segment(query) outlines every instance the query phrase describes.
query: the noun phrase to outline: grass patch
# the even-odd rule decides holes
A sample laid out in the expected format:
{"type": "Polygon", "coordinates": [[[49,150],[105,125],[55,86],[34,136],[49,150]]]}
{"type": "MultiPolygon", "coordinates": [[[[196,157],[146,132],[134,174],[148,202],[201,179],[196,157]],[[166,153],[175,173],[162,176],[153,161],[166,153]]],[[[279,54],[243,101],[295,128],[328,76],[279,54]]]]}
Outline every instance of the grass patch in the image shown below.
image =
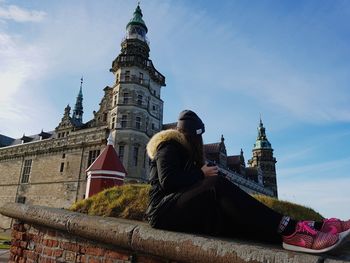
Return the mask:
{"type": "Polygon", "coordinates": [[[137,220],[144,220],[144,216],[148,203],[148,199],[149,185],[135,184],[127,184],[122,186],[110,188],[103,191],[87,199],[79,201],[72,206],[70,210],[87,214],[92,215],[116,217],[137,220]]]}
{"type": "MultiPolygon", "coordinates": [[[[148,193],[151,185],[143,184],[127,184],[122,186],[110,188],[103,191],[87,199],[76,202],[69,210],[84,213],[91,215],[106,216],[137,220],[144,220],[148,202],[148,193]]],[[[285,201],[281,201],[277,199],[262,195],[252,195],[258,200],[281,214],[288,215],[297,220],[321,220],[323,217],[313,209],[289,202],[285,201]]]]}
{"type": "Polygon", "coordinates": [[[301,205],[286,201],[279,200],[275,198],[263,195],[253,195],[256,199],[263,203],[274,210],[284,215],[287,215],[297,220],[307,220],[322,221],[323,218],[322,215],[317,212],[311,208],[307,207],[301,205]]]}

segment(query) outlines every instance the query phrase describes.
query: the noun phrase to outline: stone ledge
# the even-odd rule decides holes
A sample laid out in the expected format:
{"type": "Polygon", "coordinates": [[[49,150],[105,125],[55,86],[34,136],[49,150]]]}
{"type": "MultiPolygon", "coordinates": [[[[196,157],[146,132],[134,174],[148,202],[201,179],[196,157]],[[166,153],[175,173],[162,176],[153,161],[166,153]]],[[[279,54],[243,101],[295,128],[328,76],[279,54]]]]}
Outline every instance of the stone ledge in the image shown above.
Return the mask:
{"type": "Polygon", "coordinates": [[[189,234],[166,231],[154,229],[142,222],[113,218],[92,216],[60,209],[38,206],[26,205],[14,203],[9,203],[0,208],[0,213],[6,216],[17,219],[25,223],[37,225],[66,232],[76,236],[100,242],[136,252],[152,255],[175,261],[186,262],[265,262],[278,263],[282,262],[295,263],[319,263],[323,262],[328,263],[334,263],[349,262],[349,254],[342,256],[344,253],[334,257],[327,255],[313,255],[301,253],[296,253],[284,250],[279,247],[264,244],[254,243],[233,239],[230,240],[189,234]]]}

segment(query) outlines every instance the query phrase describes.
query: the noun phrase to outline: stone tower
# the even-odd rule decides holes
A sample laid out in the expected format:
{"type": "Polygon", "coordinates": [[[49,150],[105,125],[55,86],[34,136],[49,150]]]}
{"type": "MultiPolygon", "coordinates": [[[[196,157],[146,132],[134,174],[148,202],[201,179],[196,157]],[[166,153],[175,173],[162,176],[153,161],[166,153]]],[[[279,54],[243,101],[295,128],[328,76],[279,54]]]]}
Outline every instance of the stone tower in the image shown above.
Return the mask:
{"type": "Polygon", "coordinates": [[[263,125],[261,118],[258,129],[258,135],[252,151],[253,155],[252,159],[248,160],[248,165],[251,167],[255,167],[260,168],[263,174],[263,180],[264,186],[273,190],[275,197],[278,197],[277,189],[276,174],[275,163],[276,165],[276,159],[273,155],[273,150],[270,143],[266,137],[265,128],[263,125]]]}
{"type": "Polygon", "coordinates": [[[108,119],[106,123],[113,132],[115,143],[115,148],[127,171],[128,175],[126,180],[147,181],[148,161],[146,151],[146,145],[152,135],[161,130],[162,126],[163,112],[163,102],[160,97],[161,87],[165,85],[165,77],[155,69],[152,62],[149,58],[149,42],[146,36],[148,30],[146,25],[142,18],[142,12],[139,4],[134,12],[132,20],[126,25],[126,35],[121,44],[121,52],[113,62],[110,71],[115,75],[115,84],[111,87],[106,87],[105,91],[107,95],[105,101],[108,101],[105,116],[108,119]]]}

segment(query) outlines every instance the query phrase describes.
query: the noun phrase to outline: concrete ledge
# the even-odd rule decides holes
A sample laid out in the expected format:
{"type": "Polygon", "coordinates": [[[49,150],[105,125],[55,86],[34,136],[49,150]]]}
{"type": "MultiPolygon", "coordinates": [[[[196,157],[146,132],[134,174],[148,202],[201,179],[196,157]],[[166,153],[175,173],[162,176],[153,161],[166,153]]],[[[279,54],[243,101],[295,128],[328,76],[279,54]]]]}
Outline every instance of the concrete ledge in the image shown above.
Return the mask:
{"type": "Polygon", "coordinates": [[[25,223],[37,225],[66,232],[79,237],[116,246],[116,247],[159,257],[174,261],[187,262],[267,262],[276,263],[280,262],[297,263],[317,263],[326,262],[331,263],[350,262],[343,257],[332,257],[328,255],[314,255],[290,252],[274,246],[264,244],[248,243],[244,241],[234,239],[230,240],[159,230],[153,229],[146,224],[141,222],[107,217],[90,216],[65,210],[38,206],[33,206],[14,203],[9,203],[0,208],[0,213],[6,216],[17,219],[25,223]]]}

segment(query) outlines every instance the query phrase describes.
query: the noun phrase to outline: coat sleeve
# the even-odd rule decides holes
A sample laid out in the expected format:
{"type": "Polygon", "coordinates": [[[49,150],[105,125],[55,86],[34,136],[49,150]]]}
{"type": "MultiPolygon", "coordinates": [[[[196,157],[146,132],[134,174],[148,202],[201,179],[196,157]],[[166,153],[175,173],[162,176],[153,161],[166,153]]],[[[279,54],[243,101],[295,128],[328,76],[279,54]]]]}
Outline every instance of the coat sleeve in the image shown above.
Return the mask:
{"type": "Polygon", "coordinates": [[[166,144],[160,145],[157,152],[157,156],[156,160],[159,180],[160,184],[166,193],[172,193],[177,192],[184,188],[192,185],[205,177],[202,170],[192,165],[190,167],[186,167],[186,164],[184,163],[186,152],[181,145],[175,142],[167,142],[166,144]]]}

